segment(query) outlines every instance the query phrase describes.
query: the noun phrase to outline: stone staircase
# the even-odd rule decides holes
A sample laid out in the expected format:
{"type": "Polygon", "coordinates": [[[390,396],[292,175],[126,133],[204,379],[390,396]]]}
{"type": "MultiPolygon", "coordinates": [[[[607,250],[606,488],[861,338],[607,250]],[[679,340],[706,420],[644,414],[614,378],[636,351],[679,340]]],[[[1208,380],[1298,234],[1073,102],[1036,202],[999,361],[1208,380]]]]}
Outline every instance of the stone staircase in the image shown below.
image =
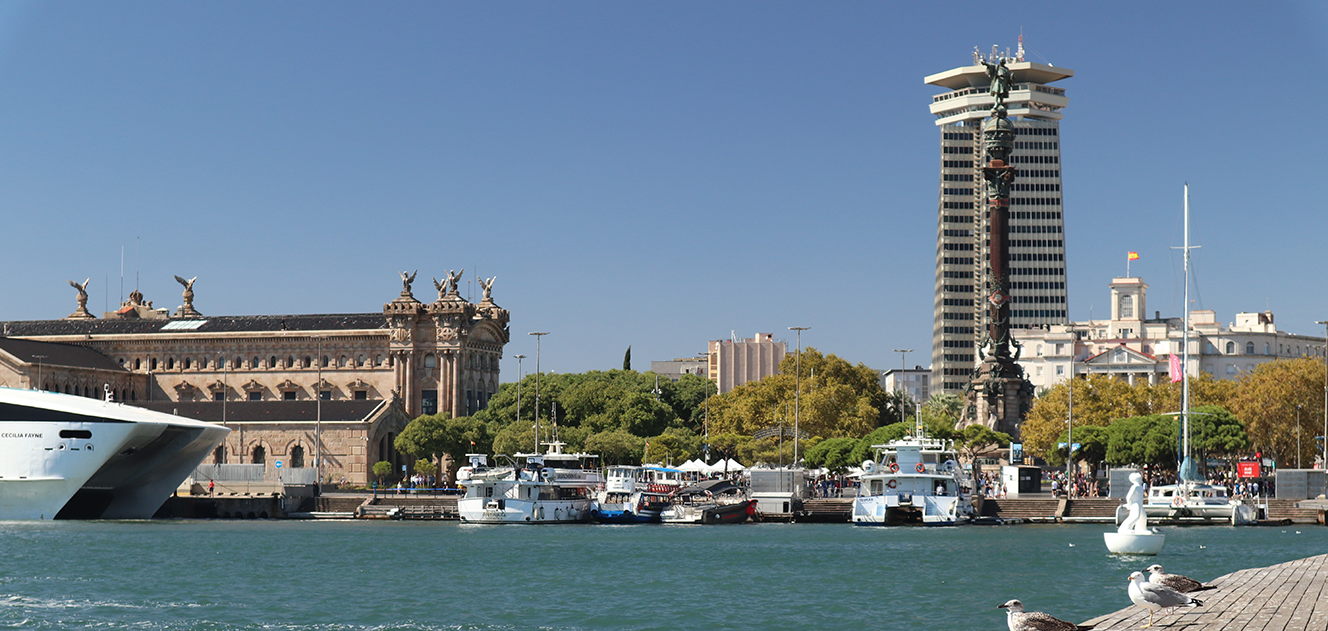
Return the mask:
{"type": "Polygon", "coordinates": [[[1019,499],[1007,498],[1005,499],[985,499],[982,503],[981,515],[985,517],[996,517],[1008,520],[1043,521],[1053,521],[1057,519],[1060,501],[1056,499],[1019,499]]]}
{"type": "Polygon", "coordinates": [[[1063,518],[1110,518],[1114,521],[1117,507],[1121,504],[1121,500],[1116,498],[1084,498],[1068,500],[1063,518]]]}
{"type": "Polygon", "coordinates": [[[1306,507],[1302,508],[1295,506],[1299,500],[1283,499],[1267,499],[1268,509],[1267,519],[1277,521],[1290,519],[1292,523],[1303,524],[1317,524],[1319,517],[1319,509],[1306,507]]]}
{"type": "Polygon", "coordinates": [[[839,523],[850,521],[854,498],[823,498],[804,500],[802,504],[802,510],[794,516],[794,521],[803,523],[814,522],[824,523],[828,522],[839,523]]]}
{"type": "Polygon", "coordinates": [[[423,497],[414,496],[382,496],[373,498],[356,507],[355,512],[356,518],[379,519],[407,519],[426,520],[459,519],[457,508],[457,498],[453,496],[423,497]]]}

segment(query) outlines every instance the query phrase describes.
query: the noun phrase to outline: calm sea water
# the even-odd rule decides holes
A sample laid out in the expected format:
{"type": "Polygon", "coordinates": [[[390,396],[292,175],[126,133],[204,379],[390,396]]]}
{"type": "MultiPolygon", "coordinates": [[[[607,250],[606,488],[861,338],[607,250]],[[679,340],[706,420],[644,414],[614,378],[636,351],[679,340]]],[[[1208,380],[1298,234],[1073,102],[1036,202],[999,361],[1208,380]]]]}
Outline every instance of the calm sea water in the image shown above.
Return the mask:
{"type": "MultiPolygon", "coordinates": [[[[469,526],[455,523],[152,521],[148,522],[0,522],[0,629],[279,629],[302,630],[417,629],[907,629],[1005,629],[1004,614],[995,606],[1011,598],[1069,620],[1080,621],[1127,606],[1126,576],[1152,560],[1115,558],[1104,551],[1101,524],[946,528],[859,528],[848,525],[642,526],[469,526]]],[[[1157,560],[1170,571],[1205,580],[1235,570],[1328,552],[1328,527],[1166,528],[1167,545],[1157,560]]]]}

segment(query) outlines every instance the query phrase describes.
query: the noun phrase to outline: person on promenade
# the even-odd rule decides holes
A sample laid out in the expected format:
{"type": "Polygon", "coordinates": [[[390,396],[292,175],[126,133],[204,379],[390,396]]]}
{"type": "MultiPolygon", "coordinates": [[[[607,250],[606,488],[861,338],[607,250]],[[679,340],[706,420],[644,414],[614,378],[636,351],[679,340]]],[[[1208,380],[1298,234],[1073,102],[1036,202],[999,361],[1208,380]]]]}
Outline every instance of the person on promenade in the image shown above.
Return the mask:
{"type": "Polygon", "coordinates": [[[214,494],[215,484],[214,480],[210,479],[208,487],[208,495],[211,496],[214,494]]]}

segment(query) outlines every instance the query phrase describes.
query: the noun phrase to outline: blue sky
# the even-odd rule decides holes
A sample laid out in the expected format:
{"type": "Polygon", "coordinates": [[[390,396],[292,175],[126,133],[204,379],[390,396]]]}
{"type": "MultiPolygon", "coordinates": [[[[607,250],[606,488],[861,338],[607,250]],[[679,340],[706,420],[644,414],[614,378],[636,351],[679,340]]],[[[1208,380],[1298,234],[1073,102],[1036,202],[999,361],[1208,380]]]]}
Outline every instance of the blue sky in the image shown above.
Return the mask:
{"type": "MultiPolygon", "coordinates": [[[[1104,315],[1109,278],[1124,273],[1126,251],[1142,253],[1131,269],[1151,284],[1148,311],[1180,313],[1181,184],[1191,183],[1198,303],[1229,323],[1237,311],[1272,309],[1284,331],[1320,334],[1328,231],[1323,190],[1328,9],[1313,3],[1012,3],[1002,12],[989,3],[585,2],[535,3],[93,3],[51,2],[0,4],[0,200],[7,236],[2,266],[5,320],[59,318],[74,310],[74,292],[64,281],[92,277],[90,309],[119,302],[122,246],[128,293],[138,268],[146,297],[174,310],[182,290],[171,276],[198,277],[196,307],[206,314],[375,312],[399,293],[398,271],[420,269],[416,297],[432,299],[430,278],[455,268],[498,278],[494,298],[513,313],[510,354],[535,355],[528,331],[545,330],[543,368],[563,372],[617,367],[630,343],[635,366],[703,351],[706,340],[770,330],[792,342],[787,326],[811,326],[802,342],[881,369],[900,364],[895,348],[914,348],[909,365],[929,363],[939,154],[924,76],[969,63],[972,47],[1014,46],[1021,28],[1032,59],[1071,68],[1062,142],[1071,318],[1104,315]]],[[[504,375],[515,377],[516,360],[504,359],[504,375]]]]}

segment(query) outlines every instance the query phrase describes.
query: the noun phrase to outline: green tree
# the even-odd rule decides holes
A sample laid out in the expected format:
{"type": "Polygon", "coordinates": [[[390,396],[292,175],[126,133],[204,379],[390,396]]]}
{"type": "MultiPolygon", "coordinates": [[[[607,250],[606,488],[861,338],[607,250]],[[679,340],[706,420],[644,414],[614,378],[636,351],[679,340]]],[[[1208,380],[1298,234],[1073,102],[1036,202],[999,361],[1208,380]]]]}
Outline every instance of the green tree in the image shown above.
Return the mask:
{"type": "Polygon", "coordinates": [[[591,434],[585,441],[584,450],[589,453],[600,455],[605,464],[633,464],[642,462],[645,439],[620,429],[591,434]]]}
{"type": "Polygon", "coordinates": [[[393,465],[387,461],[379,461],[374,464],[372,468],[372,472],[378,479],[380,486],[385,485],[385,478],[394,473],[393,465]]]}
{"type": "Polygon", "coordinates": [[[448,418],[440,414],[419,416],[406,426],[393,443],[398,451],[420,458],[434,458],[447,456],[454,465],[463,461],[466,453],[487,453],[491,450],[493,441],[489,433],[489,426],[474,417],[448,418]]]}
{"type": "Polygon", "coordinates": [[[644,456],[647,462],[653,461],[667,464],[672,463],[681,463],[701,454],[701,438],[687,428],[669,428],[662,433],[646,439],[646,452],[644,456]]]}
{"type": "Polygon", "coordinates": [[[976,424],[964,428],[959,434],[957,442],[961,447],[961,453],[967,457],[970,462],[976,459],[978,455],[992,447],[1003,448],[1008,447],[1011,441],[1011,437],[1007,433],[994,431],[984,425],[976,424]]]}
{"type": "Polygon", "coordinates": [[[755,462],[748,457],[744,458],[744,454],[750,454],[755,439],[751,437],[734,433],[725,433],[710,436],[710,444],[712,451],[716,452],[720,459],[734,459],[745,465],[749,465],[755,462]]]}
{"type": "Polygon", "coordinates": [[[629,345],[625,353],[623,363],[622,370],[627,371],[631,371],[631,346],[629,345]]]}
{"type": "Polygon", "coordinates": [[[1106,452],[1106,462],[1114,466],[1137,465],[1147,465],[1172,470],[1177,469],[1177,423],[1173,417],[1160,415],[1150,415],[1126,418],[1115,421],[1108,427],[1108,444],[1106,452]]]}
{"type": "Polygon", "coordinates": [[[825,439],[807,450],[805,460],[808,465],[814,467],[823,467],[834,473],[844,473],[850,466],[855,466],[856,462],[852,460],[852,454],[858,443],[858,439],[847,437],[825,439]]]}
{"type": "Polygon", "coordinates": [[[415,472],[421,475],[427,476],[431,476],[438,473],[438,466],[431,460],[427,458],[415,460],[414,467],[415,472]]]}
{"type": "Polygon", "coordinates": [[[1296,466],[1298,441],[1302,466],[1312,462],[1317,449],[1313,437],[1321,434],[1324,415],[1324,366],[1321,360],[1309,358],[1275,360],[1262,364],[1243,376],[1230,403],[1230,409],[1236,417],[1244,421],[1252,447],[1274,457],[1279,467],[1296,466]],[[1301,440],[1297,441],[1297,422],[1301,440]]]}
{"type": "Polygon", "coordinates": [[[899,440],[913,433],[915,429],[914,424],[901,422],[878,428],[859,440],[850,455],[850,462],[859,463],[874,458],[873,445],[887,444],[891,441],[899,440]]]}

